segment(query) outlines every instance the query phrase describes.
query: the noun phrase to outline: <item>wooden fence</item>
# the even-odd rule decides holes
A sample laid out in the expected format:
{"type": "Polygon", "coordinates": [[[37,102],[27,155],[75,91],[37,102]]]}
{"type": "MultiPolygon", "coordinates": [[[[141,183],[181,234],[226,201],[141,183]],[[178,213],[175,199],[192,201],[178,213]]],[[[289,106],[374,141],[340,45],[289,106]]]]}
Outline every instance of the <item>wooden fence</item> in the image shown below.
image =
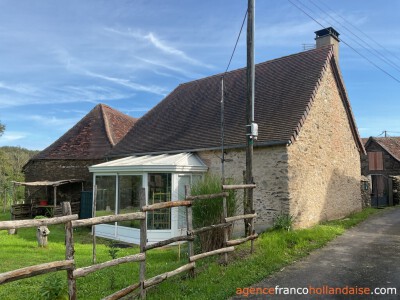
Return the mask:
{"type": "MultiPolygon", "coordinates": [[[[22,220],[14,221],[0,221],[0,230],[53,225],[60,224],[65,224],[65,243],[66,249],[65,260],[41,264],[6,272],[0,274],[0,284],[62,270],[67,270],[69,300],[76,300],[77,294],[76,279],[105,268],[129,262],[140,262],[139,277],[139,282],[133,284],[104,298],[108,300],[121,298],[140,288],[140,295],[142,299],[146,298],[146,289],[156,285],[175,275],[188,271],[190,276],[194,276],[194,271],[197,260],[210,256],[223,254],[224,263],[228,262],[228,253],[234,251],[234,246],[244,243],[250,240],[253,242],[258,236],[253,230],[256,213],[227,217],[227,200],[228,192],[209,195],[203,195],[191,196],[189,187],[185,187],[185,200],[159,203],[151,205],[145,205],[144,188],[141,192],[140,206],[142,207],[141,212],[123,214],[89,218],[89,219],[78,220],[78,215],[72,214],[69,202],[62,202],[63,216],[47,219],[22,220]],[[140,253],[81,268],[75,268],[74,251],[73,228],[113,222],[125,221],[127,220],[140,220],[140,253]],[[147,244],[146,212],[180,206],[186,207],[187,234],[151,244],[147,244]],[[146,251],[181,241],[188,241],[188,263],[174,270],[146,279],[146,251]],[[211,200],[223,197],[223,205],[224,223],[194,229],[192,221],[192,205],[194,201],[203,200],[211,200]],[[224,228],[224,244],[223,248],[194,255],[193,240],[197,234],[211,230],[217,228],[224,228]],[[244,219],[249,220],[251,225],[251,234],[243,238],[228,241],[228,231],[233,222],[244,219]]],[[[256,188],[252,185],[224,185],[223,190],[256,188]]]]}

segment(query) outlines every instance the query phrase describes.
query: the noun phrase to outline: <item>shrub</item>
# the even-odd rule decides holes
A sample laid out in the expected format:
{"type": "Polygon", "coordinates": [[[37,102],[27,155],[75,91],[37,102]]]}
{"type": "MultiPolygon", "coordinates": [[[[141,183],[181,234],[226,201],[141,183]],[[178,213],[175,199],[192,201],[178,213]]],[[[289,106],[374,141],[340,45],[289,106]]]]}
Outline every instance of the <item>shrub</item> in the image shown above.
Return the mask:
{"type": "Polygon", "coordinates": [[[69,299],[66,286],[66,277],[63,279],[61,276],[57,275],[51,275],[47,277],[46,277],[41,286],[41,295],[44,300],[62,300],[69,299]]]}
{"type": "Polygon", "coordinates": [[[292,228],[294,217],[288,214],[280,214],[275,217],[275,218],[273,226],[273,229],[278,230],[282,230],[290,231],[292,228]]]}
{"type": "MultiPolygon", "coordinates": [[[[210,200],[202,200],[194,201],[192,208],[193,208],[193,227],[197,228],[223,223],[223,197],[210,200]]],[[[191,192],[192,195],[200,195],[222,193],[221,179],[218,176],[207,174],[203,178],[192,187],[191,192]]],[[[203,252],[209,251],[223,247],[223,229],[217,228],[198,235],[198,241],[203,252]]],[[[227,213],[228,217],[234,215],[236,211],[237,205],[235,197],[235,191],[231,190],[227,199],[227,213]]]]}

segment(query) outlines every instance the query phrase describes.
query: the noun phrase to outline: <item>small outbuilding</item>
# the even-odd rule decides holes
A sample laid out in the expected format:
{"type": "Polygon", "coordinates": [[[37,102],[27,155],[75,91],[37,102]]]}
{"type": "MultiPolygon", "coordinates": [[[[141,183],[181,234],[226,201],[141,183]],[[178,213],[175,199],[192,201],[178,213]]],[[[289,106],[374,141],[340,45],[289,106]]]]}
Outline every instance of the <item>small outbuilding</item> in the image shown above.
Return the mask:
{"type": "MultiPolygon", "coordinates": [[[[135,212],[140,211],[140,189],[145,188],[146,201],[149,205],[162,202],[183,200],[185,195],[185,185],[190,185],[201,177],[209,169],[197,155],[189,153],[181,153],[177,154],[170,154],[138,156],[133,156],[118,160],[107,162],[90,167],[90,172],[93,172],[93,183],[97,187],[96,210],[96,216],[135,212]]],[[[182,234],[182,229],[186,227],[185,209],[181,208],[165,209],[147,213],[147,235],[149,242],[155,242],[167,239],[182,234]]],[[[126,242],[139,244],[140,239],[140,231],[139,222],[131,221],[126,221],[113,224],[106,224],[96,225],[96,236],[120,240],[126,242]]]]}
{"type": "MultiPolygon", "coordinates": [[[[63,185],[58,188],[56,197],[61,201],[79,202],[82,189],[86,191],[91,191],[93,186],[92,177],[89,172],[88,167],[95,164],[101,163],[106,161],[106,155],[125,135],[133,126],[137,120],[114,109],[104,104],[98,104],[84,117],[74,126],[63,135],[56,141],[48,147],[29,160],[23,168],[26,182],[55,182],[63,180],[82,179],[82,184],[68,185],[63,185]]],[[[48,197],[53,192],[36,186],[26,186],[25,202],[30,203],[34,202],[38,199],[49,200],[48,197]]]]}

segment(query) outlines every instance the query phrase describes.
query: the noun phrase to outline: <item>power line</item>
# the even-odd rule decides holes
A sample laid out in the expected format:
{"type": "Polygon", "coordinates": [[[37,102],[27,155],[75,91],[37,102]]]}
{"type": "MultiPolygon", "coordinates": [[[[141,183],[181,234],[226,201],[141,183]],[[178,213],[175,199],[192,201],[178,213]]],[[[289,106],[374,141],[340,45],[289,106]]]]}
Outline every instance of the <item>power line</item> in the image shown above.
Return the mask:
{"type": "MultiPolygon", "coordinates": [[[[398,71],[400,72],[400,67],[394,62],[381,53],[373,47],[373,46],[356,34],[346,26],[342,23],[340,22],[329,14],[312,0],[309,0],[314,6],[331,19],[338,24],[359,40],[369,47],[369,48],[366,47],[360,43],[356,40],[353,39],[358,45],[373,55],[377,57],[385,63],[394,68],[398,71]]],[[[308,7],[303,3],[301,4],[306,7],[308,7]]]]}
{"type": "Polygon", "coordinates": [[[232,60],[238,44],[242,31],[247,15],[248,11],[246,10],[243,20],[238,36],[232,53],[228,64],[226,69],[224,73],[225,74],[228,70],[230,66],[232,60]]]}
{"type": "MultiPolygon", "coordinates": [[[[338,16],[352,27],[369,39],[371,41],[391,55],[395,58],[400,62],[400,61],[399,57],[398,57],[385,47],[379,43],[356,26],[337,13],[334,13],[338,16]]],[[[329,10],[333,11],[326,3],[322,2],[319,3],[329,10]]]]}
{"type": "MultiPolygon", "coordinates": [[[[400,80],[382,68],[367,57],[361,53],[341,38],[340,41],[342,42],[350,48],[360,56],[366,60],[375,67],[397,82],[400,83],[400,80]]],[[[301,11],[306,15],[313,20],[323,28],[327,27],[323,25],[313,17],[307,12],[303,9],[294,3],[293,4],[292,0],[288,0],[291,4],[301,11]]]]}

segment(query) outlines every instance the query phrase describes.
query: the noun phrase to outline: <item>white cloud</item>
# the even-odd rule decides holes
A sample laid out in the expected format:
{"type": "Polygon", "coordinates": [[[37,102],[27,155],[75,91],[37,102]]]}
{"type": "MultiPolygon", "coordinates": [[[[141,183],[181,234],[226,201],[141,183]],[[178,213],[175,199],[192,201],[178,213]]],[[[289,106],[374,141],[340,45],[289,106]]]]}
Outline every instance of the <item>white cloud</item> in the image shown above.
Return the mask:
{"type": "Polygon", "coordinates": [[[0,144],[3,144],[8,142],[20,140],[28,136],[28,133],[23,132],[9,131],[5,131],[3,135],[1,136],[0,137],[0,144]]]}

